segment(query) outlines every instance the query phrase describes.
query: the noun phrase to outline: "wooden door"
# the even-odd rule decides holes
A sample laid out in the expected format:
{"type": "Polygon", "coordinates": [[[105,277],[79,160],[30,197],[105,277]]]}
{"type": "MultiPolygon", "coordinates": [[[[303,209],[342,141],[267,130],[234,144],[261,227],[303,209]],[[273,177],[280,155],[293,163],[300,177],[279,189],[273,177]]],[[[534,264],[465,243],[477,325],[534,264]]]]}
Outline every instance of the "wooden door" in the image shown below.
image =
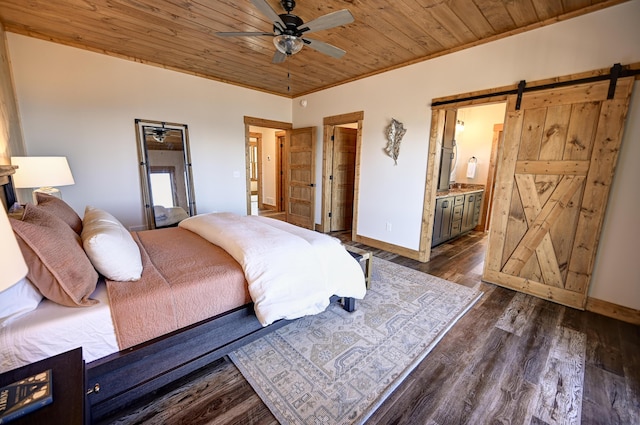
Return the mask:
{"type": "Polygon", "coordinates": [[[451,225],[453,212],[454,196],[441,198],[436,199],[436,203],[432,241],[432,248],[451,237],[451,225]]]}
{"type": "Polygon", "coordinates": [[[286,149],[285,193],[286,221],[304,228],[314,229],[315,221],[314,217],[315,207],[315,159],[316,127],[296,129],[288,131],[288,138],[286,149]]]}
{"type": "Polygon", "coordinates": [[[584,308],[603,219],[621,140],[633,79],[618,79],[614,97],[608,100],[609,81],[525,93],[518,111],[515,94],[509,98],[496,180],[491,226],[483,280],[580,309],[584,308]]]}
{"type": "Polygon", "coordinates": [[[335,127],[333,137],[333,147],[331,181],[331,200],[330,223],[330,231],[339,231],[350,230],[352,226],[355,173],[355,164],[357,133],[357,129],[341,127],[335,127]]]}

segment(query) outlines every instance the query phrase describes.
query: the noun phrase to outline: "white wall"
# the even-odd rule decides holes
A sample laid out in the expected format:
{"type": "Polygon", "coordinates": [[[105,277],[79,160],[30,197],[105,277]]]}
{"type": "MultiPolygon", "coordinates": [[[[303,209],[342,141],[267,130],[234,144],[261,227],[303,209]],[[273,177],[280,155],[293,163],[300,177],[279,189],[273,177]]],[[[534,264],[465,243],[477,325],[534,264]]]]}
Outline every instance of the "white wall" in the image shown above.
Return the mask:
{"type": "MultiPolygon", "coordinates": [[[[305,96],[308,105],[302,109],[298,98],[293,101],[293,121],[296,127],[318,125],[318,140],[322,140],[321,125],[323,117],[364,110],[358,227],[357,232],[362,236],[418,250],[426,169],[431,113],[429,105],[434,98],[515,84],[521,80],[536,80],[609,67],[616,63],[640,62],[640,1],[634,0],[607,9],[410,66],[305,96]],[[402,143],[397,167],[382,150],[386,144],[384,130],[392,118],[399,120],[407,130],[402,143]],[[385,231],[385,222],[392,222],[392,232],[385,231]]],[[[629,113],[619,164],[604,228],[603,241],[595,266],[591,294],[601,299],[640,310],[640,275],[636,267],[638,234],[637,213],[640,209],[640,193],[630,187],[640,181],[640,168],[633,163],[639,158],[637,143],[640,133],[640,108],[634,107],[629,113]]],[[[318,167],[317,181],[321,181],[321,172],[318,167]]],[[[316,159],[321,160],[320,148],[316,159]]]]}
{"type": "Polygon", "coordinates": [[[76,185],[61,188],[65,200],[82,216],[87,203],[110,211],[127,226],[137,226],[143,224],[134,119],[138,118],[188,124],[197,208],[198,212],[229,211],[246,214],[244,115],[291,123],[291,100],[284,98],[150,66],[14,34],[8,33],[9,54],[13,69],[18,103],[28,155],[67,155],[76,185]]]}
{"type": "Polygon", "coordinates": [[[639,214],[640,208],[640,191],[638,187],[640,180],[640,167],[638,163],[640,156],[640,82],[636,81],[626,122],[624,137],[612,186],[593,272],[589,295],[595,298],[640,310],[640,275],[638,245],[640,234],[639,214]]]}
{"type": "Polygon", "coordinates": [[[458,119],[465,123],[465,130],[456,132],[457,157],[456,166],[452,174],[455,173],[455,183],[486,184],[491,155],[494,125],[504,123],[506,104],[500,103],[468,108],[462,108],[458,110],[458,119]],[[476,171],[474,179],[467,177],[468,162],[471,157],[476,157],[476,171]]]}

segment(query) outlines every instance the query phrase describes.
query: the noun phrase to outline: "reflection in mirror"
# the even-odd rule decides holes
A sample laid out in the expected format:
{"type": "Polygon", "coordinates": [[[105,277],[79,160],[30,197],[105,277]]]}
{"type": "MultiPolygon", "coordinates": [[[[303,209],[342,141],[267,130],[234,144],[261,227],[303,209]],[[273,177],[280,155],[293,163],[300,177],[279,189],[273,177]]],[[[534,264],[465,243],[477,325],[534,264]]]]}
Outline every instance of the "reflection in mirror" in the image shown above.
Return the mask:
{"type": "Polygon", "coordinates": [[[147,228],[151,229],[175,226],[182,220],[196,214],[187,125],[180,124],[136,119],[136,125],[142,196],[147,228]]]}

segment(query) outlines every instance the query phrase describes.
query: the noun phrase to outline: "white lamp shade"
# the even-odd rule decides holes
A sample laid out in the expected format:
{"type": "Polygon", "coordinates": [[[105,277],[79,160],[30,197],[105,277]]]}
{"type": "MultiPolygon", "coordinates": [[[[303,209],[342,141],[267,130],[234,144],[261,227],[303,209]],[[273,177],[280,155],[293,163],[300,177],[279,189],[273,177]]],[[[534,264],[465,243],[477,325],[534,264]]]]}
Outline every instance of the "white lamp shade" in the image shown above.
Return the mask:
{"type": "Polygon", "coordinates": [[[27,156],[29,157],[11,157],[11,164],[19,166],[13,177],[13,181],[16,188],[31,188],[61,186],[71,185],[75,183],[66,157],[44,156],[46,157],[27,156]]]}
{"type": "Polygon", "coordinates": [[[1,248],[0,263],[0,291],[7,289],[16,283],[27,274],[28,269],[17,242],[15,236],[4,208],[0,208],[3,210],[0,214],[0,244],[1,248]]]}

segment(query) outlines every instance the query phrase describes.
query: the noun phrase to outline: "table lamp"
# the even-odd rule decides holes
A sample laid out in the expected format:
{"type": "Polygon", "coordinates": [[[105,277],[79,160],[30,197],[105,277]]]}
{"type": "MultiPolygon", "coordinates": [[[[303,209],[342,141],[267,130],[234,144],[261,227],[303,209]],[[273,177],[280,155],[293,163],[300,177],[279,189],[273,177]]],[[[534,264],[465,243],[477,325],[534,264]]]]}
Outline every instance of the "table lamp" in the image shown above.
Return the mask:
{"type": "Polygon", "coordinates": [[[0,292],[12,286],[25,276],[27,275],[28,269],[17,242],[12,228],[4,208],[0,208],[2,211],[0,214],[0,251],[3,253],[0,256],[0,292]]]}
{"type": "Polygon", "coordinates": [[[39,192],[55,196],[61,199],[61,192],[53,186],[60,186],[71,185],[75,183],[66,157],[50,156],[37,157],[37,156],[17,157],[11,157],[11,163],[18,166],[13,179],[14,184],[16,188],[36,188],[33,193],[34,204],[37,204],[36,193],[39,192]]]}

